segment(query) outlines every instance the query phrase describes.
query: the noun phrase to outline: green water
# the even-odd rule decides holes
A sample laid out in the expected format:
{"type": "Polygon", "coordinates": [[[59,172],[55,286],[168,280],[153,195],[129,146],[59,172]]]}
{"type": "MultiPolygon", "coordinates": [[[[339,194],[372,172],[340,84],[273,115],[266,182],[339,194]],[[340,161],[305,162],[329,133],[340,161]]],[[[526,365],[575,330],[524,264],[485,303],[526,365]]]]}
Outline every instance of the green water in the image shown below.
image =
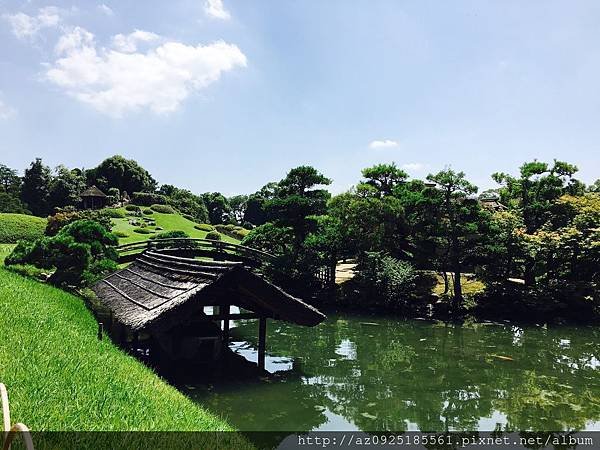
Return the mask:
{"type": "MultiPolygon", "coordinates": [[[[600,430],[600,329],[588,327],[520,327],[498,324],[449,325],[415,320],[411,321],[367,316],[330,315],[326,322],[315,328],[298,327],[275,321],[269,321],[267,370],[277,375],[268,379],[240,382],[224,382],[183,387],[186,393],[242,430],[306,431],[311,430],[415,430],[432,431],[455,430],[600,430]]],[[[256,360],[257,323],[243,322],[234,329],[232,348],[250,360],[256,360]]]]}

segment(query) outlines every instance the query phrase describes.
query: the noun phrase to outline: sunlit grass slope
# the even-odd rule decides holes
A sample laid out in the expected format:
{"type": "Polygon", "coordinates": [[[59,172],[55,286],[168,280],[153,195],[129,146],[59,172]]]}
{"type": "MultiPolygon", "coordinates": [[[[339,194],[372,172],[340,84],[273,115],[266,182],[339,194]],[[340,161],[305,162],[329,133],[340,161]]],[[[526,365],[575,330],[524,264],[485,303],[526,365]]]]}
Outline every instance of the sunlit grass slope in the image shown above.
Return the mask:
{"type": "Polygon", "coordinates": [[[97,323],[80,299],[61,290],[23,277],[0,267],[0,380],[9,387],[13,421],[22,421],[35,430],[231,430],[225,422],[201,408],[162,380],[140,362],[122,352],[106,339],[101,341],[97,340],[97,323]]]}
{"type": "MultiPolygon", "coordinates": [[[[150,234],[141,234],[134,231],[137,227],[129,223],[129,219],[135,219],[135,217],[117,218],[112,218],[113,226],[113,232],[118,232],[126,234],[126,237],[119,237],[119,243],[124,244],[143,241],[148,239],[156,233],[163,231],[171,231],[178,230],[186,232],[191,238],[205,238],[207,233],[206,231],[195,229],[196,223],[187,219],[179,214],[167,214],[154,212],[153,214],[144,216],[156,220],[156,226],[162,228],[162,230],[157,230],[153,227],[149,227],[150,234]]],[[[235,243],[239,243],[239,241],[222,234],[222,240],[228,242],[235,243]]],[[[121,211],[126,212],[122,208],[121,211]]]]}

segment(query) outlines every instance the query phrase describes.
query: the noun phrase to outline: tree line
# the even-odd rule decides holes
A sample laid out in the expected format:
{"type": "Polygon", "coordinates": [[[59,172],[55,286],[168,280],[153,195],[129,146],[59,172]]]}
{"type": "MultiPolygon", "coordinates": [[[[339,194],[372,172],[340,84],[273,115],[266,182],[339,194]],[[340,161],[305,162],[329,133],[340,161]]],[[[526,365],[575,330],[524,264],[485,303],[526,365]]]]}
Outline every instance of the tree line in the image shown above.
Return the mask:
{"type": "Polygon", "coordinates": [[[79,205],[81,191],[94,184],[109,195],[109,203],[118,204],[125,196],[140,205],[163,204],[172,206],[189,219],[201,223],[242,225],[251,230],[242,243],[277,255],[277,261],[264,272],[278,283],[300,293],[321,288],[315,273],[324,268],[333,271],[340,260],[351,259],[357,263],[355,279],[337,300],[412,311],[435,299],[428,298],[434,276],[443,279],[445,305],[452,313],[473,306],[498,312],[513,310],[526,315],[529,307],[549,315],[572,310],[580,314],[598,315],[600,273],[600,179],[588,187],[576,177],[578,167],[563,161],[544,162],[536,160],[524,163],[514,174],[498,173],[491,174],[498,187],[481,193],[463,172],[448,168],[428,175],[424,180],[414,179],[394,164],[380,164],[363,169],[355,187],[333,197],[326,188],[332,181],[312,166],[300,166],[289,171],[283,179],[270,182],[253,194],[227,197],[218,192],[198,194],[172,185],[161,185],[135,161],[116,155],[87,170],[58,167],[53,171],[36,158],[20,178],[15,170],[0,165],[0,212],[28,212],[42,216],[79,205]],[[485,283],[485,291],[474,300],[462,291],[465,273],[485,283]]]}

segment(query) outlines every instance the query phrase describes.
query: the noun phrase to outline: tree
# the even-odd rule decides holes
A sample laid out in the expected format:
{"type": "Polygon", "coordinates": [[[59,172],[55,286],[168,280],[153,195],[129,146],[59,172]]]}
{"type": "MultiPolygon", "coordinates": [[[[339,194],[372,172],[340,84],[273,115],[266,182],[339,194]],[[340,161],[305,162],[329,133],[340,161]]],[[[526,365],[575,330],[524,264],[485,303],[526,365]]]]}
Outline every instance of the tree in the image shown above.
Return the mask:
{"type": "Polygon", "coordinates": [[[449,267],[453,274],[454,282],[454,306],[459,307],[463,299],[461,279],[464,264],[472,245],[473,237],[477,234],[478,205],[477,201],[468,197],[477,192],[478,188],[467,180],[463,172],[456,172],[451,169],[447,169],[427,176],[428,180],[436,183],[439,196],[439,210],[440,230],[445,243],[449,267]]]}
{"type": "Polygon", "coordinates": [[[326,189],[316,189],[321,185],[328,185],[332,182],[314,168],[309,166],[300,166],[289,171],[285,178],[279,182],[273,199],[266,201],[265,206],[268,219],[279,226],[291,227],[294,231],[296,249],[298,249],[310,230],[311,221],[307,220],[307,216],[321,215],[326,212],[326,205],[330,195],[326,189]]]}
{"type": "Polygon", "coordinates": [[[246,208],[244,212],[243,221],[245,222],[249,222],[257,226],[267,222],[267,213],[265,207],[266,202],[274,198],[279,185],[275,182],[270,182],[264,186],[257,192],[249,196],[246,203],[246,208]]]}
{"type": "Polygon", "coordinates": [[[211,224],[222,224],[228,221],[231,209],[226,197],[217,191],[212,193],[208,193],[202,194],[202,198],[207,209],[209,219],[211,224]]]}
{"type": "Polygon", "coordinates": [[[600,193],[600,178],[593,183],[593,184],[588,187],[588,191],[591,192],[593,192],[600,193]]]}
{"type": "Polygon", "coordinates": [[[41,158],[38,158],[31,163],[29,168],[25,170],[21,190],[21,199],[33,214],[39,216],[45,216],[49,214],[51,210],[49,202],[50,187],[52,179],[51,171],[49,167],[44,165],[41,158]]]}
{"type": "Polygon", "coordinates": [[[30,214],[31,212],[27,210],[19,198],[12,195],[4,192],[0,192],[0,213],[11,213],[26,214],[30,214]]]}
{"type": "Polygon", "coordinates": [[[81,200],[80,195],[86,186],[84,174],[78,169],[69,170],[66,166],[61,165],[56,168],[55,175],[51,180],[49,192],[49,204],[51,208],[62,208],[66,206],[77,206],[81,200]]]}
{"type": "Polygon", "coordinates": [[[406,182],[408,175],[406,172],[396,167],[395,163],[389,164],[380,164],[362,170],[362,175],[367,180],[361,183],[374,187],[380,197],[392,195],[393,191],[397,186],[406,182]]]}
{"type": "Polygon", "coordinates": [[[387,252],[399,258],[406,257],[407,244],[406,240],[407,232],[404,211],[400,200],[391,196],[381,197],[369,195],[362,195],[363,188],[359,186],[356,191],[352,191],[340,194],[332,198],[328,205],[329,215],[336,219],[341,225],[340,229],[345,243],[343,252],[345,256],[359,256],[365,252],[387,252]]]}
{"type": "Polygon", "coordinates": [[[228,202],[230,206],[231,212],[231,217],[240,225],[244,220],[247,205],[248,197],[247,195],[236,195],[228,198],[228,202]]]}
{"type": "Polygon", "coordinates": [[[21,183],[21,179],[18,175],[16,170],[10,168],[4,165],[0,164],[0,192],[16,196],[20,195],[19,194],[21,183]]]}
{"type": "Polygon", "coordinates": [[[156,182],[147,170],[140,166],[136,161],[126,159],[122,156],[116,155],[106,159],[95,168],[86,171],[87,181],[89,185],[95,185],[102,190],[106,192],[111,188],[117,188],[121,192],[125,191],[129,193],[138,192],[153,192],[156,188],[156,182]]]}
{"type": "MultiPolygon", "coordinates": [[[[550,218],[550,211],[554,201],[565,194],[582,193],[583,185],[577,180],[572,177],[578,170],[577,166],[561,161],[554,160],[553,165],[535,160],[522,164],[518,178],[504,173],[496,173],[491,176],[497,183],[501,184],[500,194],[503,202],[513,208],[517,208],[522,215],[527,234],[532,234],[539,230],[550,218]]],[[[525,262],[525,282],[529,287],[535,283],[535,278],[532,270],[534,262],[530,260],[525,262]]]]}

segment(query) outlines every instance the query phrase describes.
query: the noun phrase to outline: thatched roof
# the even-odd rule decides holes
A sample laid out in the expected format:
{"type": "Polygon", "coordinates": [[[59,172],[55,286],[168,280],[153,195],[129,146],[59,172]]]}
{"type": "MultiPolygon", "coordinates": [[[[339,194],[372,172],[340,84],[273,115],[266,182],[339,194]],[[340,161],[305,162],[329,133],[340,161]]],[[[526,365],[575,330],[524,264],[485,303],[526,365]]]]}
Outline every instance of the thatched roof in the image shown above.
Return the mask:
{"type": "Polygon", "coordinates": [[[82,197],[102,197],[102,198],[106,197],[106,194],[105,194],[98,188],[94,185],[88,188],[79,195],[82,197]]]}
{"type": "Polygon", "coordinates": [[[323,321],[325,316],[315,308],[292,296],[245,268],[239,262],[209,261],[177,257],[150,251],[146,251],[128,267],[110,275],[93,286],[94,291],[99,299],[113,314],[116,319],[134,331],[145,329],[170,329],[180,324],[188,318],[202,316],[204,306],[229,303],[265,316],[307,326],[313,326],[323,321]]]}

